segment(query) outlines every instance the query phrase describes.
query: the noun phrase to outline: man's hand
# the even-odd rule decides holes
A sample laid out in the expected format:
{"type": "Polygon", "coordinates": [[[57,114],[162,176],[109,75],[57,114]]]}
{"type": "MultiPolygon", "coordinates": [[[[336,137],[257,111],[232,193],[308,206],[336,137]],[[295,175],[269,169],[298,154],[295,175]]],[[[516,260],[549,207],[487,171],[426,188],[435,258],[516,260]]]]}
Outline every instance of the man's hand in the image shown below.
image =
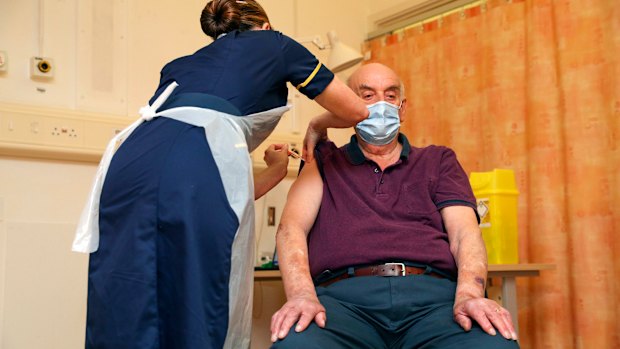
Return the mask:
{"type": "Polygon", "coordinates": [[[472,319],[478,323],[484,331],[491,335],[496,335],[496,329],[507,339],[517,340],[517,335],[515,331],[510,313],[504,308],[498,305],[495,301],[480,297],[475,298],[470,298],[455,302],[454,309],[454,319],[465,331],[469,331],[472,326],[472,319]]]}
{"type": "Polygon", "coordinates": [[[316,296],[307,296],[290,299],[272,316],[271,325],[271,341],[275,342],[279,339],[285,338],[292,326],[297,322],[295,329],[296,332],[301,332],[306,329],[311,322],[315,321],[320,328],[325,327],[326,319],[326,314],[325,309],[320,303],[316,296]]]}

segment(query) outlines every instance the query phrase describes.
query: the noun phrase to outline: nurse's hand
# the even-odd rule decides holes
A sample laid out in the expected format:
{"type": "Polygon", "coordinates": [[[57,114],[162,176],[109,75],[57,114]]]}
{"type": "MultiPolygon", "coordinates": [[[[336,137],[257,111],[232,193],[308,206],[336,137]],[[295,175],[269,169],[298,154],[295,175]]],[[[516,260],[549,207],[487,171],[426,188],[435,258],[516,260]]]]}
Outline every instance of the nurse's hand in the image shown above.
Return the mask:
{"type": "Polygon", "coordinates": [[[286,169],[289,161],[289,157],[288,144],[271,144],[265,151],[264,156],[264,160],[268,167],[274,166],[278,168],[286,169]]]}
{"type": "Polygon", "coordinates": [[[254,172],[254,196],[255,200],[261,197],[278,184],[287,174],[288,161],[289,152],[287,144],[271,144],[265,151],[263,159],[267,165],[267,168],[259,172],[254,172]]]}
{"type": "Polygon", "coordinates": [[[272,316],[271,325],[271,341],[276,342],[277,340],[285,338],[294,324],[297,323],[294,329],[297,333],[305,330],[313,320],[319,327],[324,328],[326,321],[326,313],[325,309],[320,303],[316,295],[312,296],[309,295],[290,299],[272,316]]]}

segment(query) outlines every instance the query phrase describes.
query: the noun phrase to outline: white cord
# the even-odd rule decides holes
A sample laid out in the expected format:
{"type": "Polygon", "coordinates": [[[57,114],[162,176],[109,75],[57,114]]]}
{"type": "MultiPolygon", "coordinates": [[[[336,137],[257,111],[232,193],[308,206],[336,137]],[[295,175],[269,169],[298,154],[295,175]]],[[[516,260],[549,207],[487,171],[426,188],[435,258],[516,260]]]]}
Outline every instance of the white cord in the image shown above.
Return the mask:
{"type": "Polygon", "coordinates": [[[267,213],[265,210],[266,210],[266,203],[267,197],[270,193],[266,193],[259,201],[261,201],[262,208],[259,210],[260,214],[260,218],[256,219],[255,220],[255,225],[257,222],[259,227],[256,231],[255,257],[256,256],[257,256],[257,260],[255,260],[255,265],[260,258],[259,249],[262,235],[263,231],[263,220],[267,213]]]}
{"type": "Polygon", "coordinates": [[[43,58],[44,54],[44,34],[45,30],[44,25],[45,24],[44,17],[44,1],[46,0],[39,0],[38,5],[38,56],[43,58]]]}

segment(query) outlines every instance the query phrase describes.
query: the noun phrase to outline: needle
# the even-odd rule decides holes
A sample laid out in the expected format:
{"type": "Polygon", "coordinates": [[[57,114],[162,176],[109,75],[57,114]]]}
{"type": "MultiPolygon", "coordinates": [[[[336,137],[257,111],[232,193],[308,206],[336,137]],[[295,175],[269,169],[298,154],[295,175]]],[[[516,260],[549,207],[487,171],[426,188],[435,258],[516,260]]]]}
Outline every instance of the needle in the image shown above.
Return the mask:
{"type": "Polygon", "coordinates": [[[299,159],[300,157],[301,156],[297,153],[290,150],[289,149],[288,154],[289,156],[295,159],[299,159]]]}

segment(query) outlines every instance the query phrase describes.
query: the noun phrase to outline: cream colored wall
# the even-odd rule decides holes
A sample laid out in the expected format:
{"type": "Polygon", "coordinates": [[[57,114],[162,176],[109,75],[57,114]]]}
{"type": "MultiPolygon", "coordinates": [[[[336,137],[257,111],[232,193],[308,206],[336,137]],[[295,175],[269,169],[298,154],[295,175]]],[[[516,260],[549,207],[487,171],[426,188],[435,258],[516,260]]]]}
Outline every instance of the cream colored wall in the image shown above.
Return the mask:
{"type": "MultiPolygon", "coordinates": [[[[208,42],[198,28],[198,15],[205,0],[109,0],[0,0],[0,50],[8,53],[8,70],[0,74],[0,103],[5,102],[43,107],[100,112],[121,116],[134,116],[156,87],[162,65],[174,57],[191,53],[208,42]],[[56,69],[54,79],[47,81],[33,81],[28,74],[29,57],[43,54],[54,59],[56,69]],[[41,2],[43,6],[44,41],[39,49],[38,6],[41,2]]],[[[94,163],[38,160],[0,156],[0,348],[15,349],[46,348],[78,348],[83,346],[85,309],[87,257],[69,251],[73,230],[96,168],[94,163]]],[[[327,30],[336,30],[342,42],[358,48],[365,37],[369,9],[382,9],[381,2],[350,0],[261,0],[276,28],[295,38],[319,34],[326,43],[327,30]]],[[[285,299],[279,282],[263,282],[256,285],[253,348],[268,347],[269,317],[285,299]]],[[[301,96],[295,104],[300,132],[294,135],[286,124],[276,131],[301,139],[308,119],[322,110],[301,96]]],[[[265,206],[276,205],[279,216],[291,178],[287,179],[279,188],[257,204],[257,228],[261,227],[265,206]]],[[[273,246],[275,227],[263,228],[259,252],[269,251],[273,246]]],[[[346,142],[351,130],[329,133],[340,144],[346,142]]],[[[325,60],[328,52],[306,45],[320,59],[325,60]]],[[[337,74],[345,81],[351,70],[337,74]]]]}
{"type": "Polygon", "coordinates": [[[76,16],[76,0],[60,1],[47,1],[50,5],[44,7],[46,18],[44,25],[46,34],[44,38],[46,45],[39,49],[38,1],[32,0],[15,1],[11,0],[0,0],[0,50],[7,52],[7,68],[5,72],[0,72],[0,101],[70,108],[75,107],[76,51],[76,16]],[[33,81],[29,78],[29,60],[31,56],[46,55],[54,58],[59,62],[58,70],[53,84],[40,84],[33,81]]]}
{"type": "Polygon", "coordinates": [[[96,167],[88,164],[8,158],[0,158],[0,348],[15,349],[42,348],[83,348],[84,330],[86,272],[87,256],[69,252],[76,220],[96,167]]]}

